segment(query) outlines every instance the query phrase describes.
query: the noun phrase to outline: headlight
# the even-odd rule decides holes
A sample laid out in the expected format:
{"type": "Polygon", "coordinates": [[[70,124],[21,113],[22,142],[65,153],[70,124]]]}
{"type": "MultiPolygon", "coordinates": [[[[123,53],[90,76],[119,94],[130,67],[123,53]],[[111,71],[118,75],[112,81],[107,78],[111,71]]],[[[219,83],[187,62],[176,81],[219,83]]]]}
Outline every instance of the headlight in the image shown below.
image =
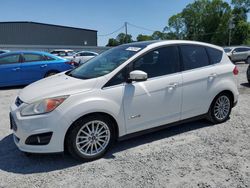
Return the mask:
{"type": "Polygon", "coordinates": [[[57,97],[45,99],[32,103],[25,107],[21,110],[21,114],[22,116],[26,116],[37,115],[51,112],[52,111],[58,107],[61,104],[69,97],[67,96],[59,96],[61,97],[57,97]]]}

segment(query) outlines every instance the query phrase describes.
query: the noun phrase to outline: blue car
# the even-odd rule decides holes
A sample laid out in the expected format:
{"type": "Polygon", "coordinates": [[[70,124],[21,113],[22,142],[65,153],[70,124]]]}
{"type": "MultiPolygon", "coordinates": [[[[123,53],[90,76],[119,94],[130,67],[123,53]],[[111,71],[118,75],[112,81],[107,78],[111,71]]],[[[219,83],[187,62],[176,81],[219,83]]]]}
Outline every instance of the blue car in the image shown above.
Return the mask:
{"type": "Polygon", "coordinates": [[[48,53],[43,52],[23,51],[13,52],[5,53],[0,55],[0,87],[13,86],[22,85],[26,85],[36,81],[43,78],[50,76],[54,74],[74,68],[74,65],[70,61],[53,55],[48,53]]]}

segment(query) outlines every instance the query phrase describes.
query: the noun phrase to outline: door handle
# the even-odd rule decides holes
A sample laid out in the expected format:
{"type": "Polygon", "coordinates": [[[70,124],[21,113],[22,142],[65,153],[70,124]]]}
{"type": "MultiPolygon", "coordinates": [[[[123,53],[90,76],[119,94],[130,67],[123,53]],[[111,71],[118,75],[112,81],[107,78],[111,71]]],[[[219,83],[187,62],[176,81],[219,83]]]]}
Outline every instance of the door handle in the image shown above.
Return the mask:
{"type": "Polygon", "coordinates": [[[171,92],[176,88],[177,88],[178,84],[179,83],[170,83],[167,87],[168,91],[171,92]]]}
{"type": "Polygon", "coordinates": [[[217,74],[215,73],[213,73],[209,75],[208,78],[209,81],[213,81],[217,76],[217,74]]]}
{"type": "Polygon", "coordinates": [[[39,67],[43,68],[47,67],[47,64],[43,64],[45,65],[42,65],[39,67]]]}
{"type": "Polygon", "coordinates": [[[20,70],[20,67],[16,67],[18,68],[14,68],[11,70],[16,71],[20,70]]]}
{"type": "Polygon", "coordinates": [[[176,88],[178,85],[178,83],[171,83],[167,86],[170,88],[173,87],[171,88],[176,88]]]}
{"type": "Polygon", "coordinates": [[[213,79],[217,77],[217,74],[215,73],[211,73],[213,74],[210,74],[208,78],[211,79],[213,79]]]}

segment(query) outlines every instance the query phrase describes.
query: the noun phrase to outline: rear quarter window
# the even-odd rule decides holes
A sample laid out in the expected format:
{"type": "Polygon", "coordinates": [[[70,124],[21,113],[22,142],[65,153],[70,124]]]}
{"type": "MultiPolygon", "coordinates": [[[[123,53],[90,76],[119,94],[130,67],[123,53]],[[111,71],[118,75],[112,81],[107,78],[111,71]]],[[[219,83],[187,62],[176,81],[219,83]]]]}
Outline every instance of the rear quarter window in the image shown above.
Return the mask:
{"type": "Polygon", "coordinates": [[[214,48],[207,47],[207,49],[206,47],[210,60],[211,64],[215,64],[220,63],[222,59],[223,53],[222,51],[214,48]]]}

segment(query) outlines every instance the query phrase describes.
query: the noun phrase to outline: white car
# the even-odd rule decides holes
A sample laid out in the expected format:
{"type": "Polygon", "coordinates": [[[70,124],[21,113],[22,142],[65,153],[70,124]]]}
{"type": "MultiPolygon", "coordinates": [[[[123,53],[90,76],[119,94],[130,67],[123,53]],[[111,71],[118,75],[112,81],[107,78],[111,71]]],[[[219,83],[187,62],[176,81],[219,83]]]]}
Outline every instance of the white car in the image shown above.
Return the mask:
{"type": "Polygon", "coordinates": [[[63,58],[68,60],[72,60],[75,54],[76,53],[72,50],[68,49],[57,49],[50,52],[50,53],[54,55],[59,56],[63,58]]]}
{"type": "Polygon", "coordinates": [[[73,57],[73,61],[77,63],[79,65],[83,64],[87,61],[99,55],[98,53],[89,51],[80,51],[82,52],[77,52],[73,57]]]}
{"type": "Polygon", "coordinates": [[[224,48],[224,50],[232,62],[236,62],[245,61],[246,63],[250,63],[250,47],[239,46],[237,47],[228,47],[224,48]]]}
{"type": "Polygon", "coordinates": [[[186,41],[149,41],[122,45],[111,49],[103,53],[74,70],[58,74],[41,80],[28,86],[22,90],[11,107],[10,117],[15,143],[21,151],[32,153],[48,153],[68,151],[75,157],[87,161],[94,160],[103,156],[116,140],[124,139],[132,136],[200,118],[206,118],[215,123],[220,123],[226,121],[237,102],[239,93],[237,89],[235,76],[239,73],[237,67],[232,64],[222,48],[205,43],[186,41]]]}

